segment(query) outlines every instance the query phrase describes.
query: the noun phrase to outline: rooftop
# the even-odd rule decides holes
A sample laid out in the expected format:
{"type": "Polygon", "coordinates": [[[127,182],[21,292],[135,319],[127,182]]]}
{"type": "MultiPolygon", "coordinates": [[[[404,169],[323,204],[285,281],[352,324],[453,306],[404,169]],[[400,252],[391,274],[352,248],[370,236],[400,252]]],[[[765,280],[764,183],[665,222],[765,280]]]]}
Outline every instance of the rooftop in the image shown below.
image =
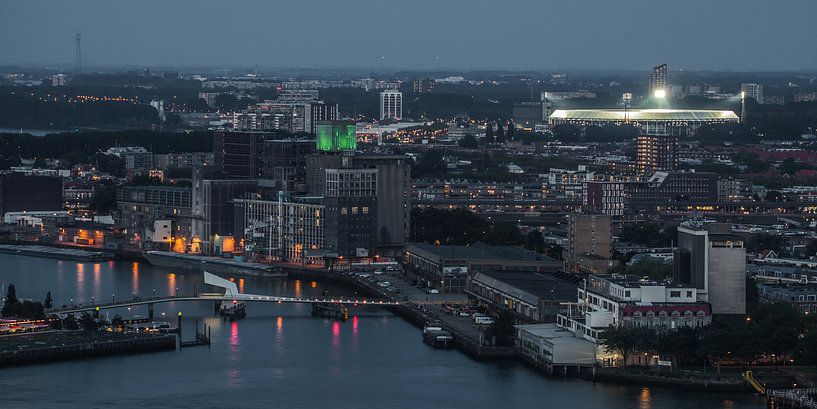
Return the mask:
{"type": "MultiPolygon", "coordinates": [[[[631,109],[627,111],[627,120],[632,121],[731,121],[737,122],[740,118],[732,111],[709,110],[665,109],[631,109]]],[[[558,109],[553,112],[549,118],[554,119],[579,120],[598,121],[625,121],[625,111],[614,109],[558,109]]]]}
{"type": "Polygon", "coordinates": [[[520,248],[516,246],[493,246],[478,242],[470,246],[462,245],[436,245],[428,243],[416,243],[410,243],[410,246],[429,252],[441,258],[456,259],[468,259],[505,260],[555,263],[560,264],[561,262],[553,258],[520,248]]]}
{"type": "Polygon", "coordinates": [[[546,273],[511,271],[487,271],[477,273],[472,279],[509,295],[514,296],[533,305],[537,304],[537,299],[552,300],[575,300],[577,285],[559,278],[552,274],[546,273]]]}

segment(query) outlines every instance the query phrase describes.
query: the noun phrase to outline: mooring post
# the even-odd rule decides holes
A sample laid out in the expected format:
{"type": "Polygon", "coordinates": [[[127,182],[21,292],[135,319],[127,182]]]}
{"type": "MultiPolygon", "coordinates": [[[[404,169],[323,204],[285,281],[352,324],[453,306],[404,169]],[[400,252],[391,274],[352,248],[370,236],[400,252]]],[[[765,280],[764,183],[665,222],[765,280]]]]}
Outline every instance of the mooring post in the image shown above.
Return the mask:
{"type": "Polygon", "coordinates": [[[148,305],[148,315],[149,321],[151,321],[152,323],[154,316],[153,305],[154,304],[150,303],[148,305]]]}

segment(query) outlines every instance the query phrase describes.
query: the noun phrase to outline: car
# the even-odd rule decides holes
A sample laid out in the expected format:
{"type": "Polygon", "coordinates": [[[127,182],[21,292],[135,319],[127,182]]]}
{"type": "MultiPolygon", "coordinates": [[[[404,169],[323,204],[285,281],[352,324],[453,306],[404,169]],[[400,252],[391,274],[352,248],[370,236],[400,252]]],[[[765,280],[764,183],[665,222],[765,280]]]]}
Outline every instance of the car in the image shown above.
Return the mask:
{"type": "Polygon", "coordinates": [[[381,270],[375,270],[373,273],[373,274],[378,275],[382,275],[384,272],[381,270]]]}
{"type": "Polygon", "coordinates": [[[439,294],[439,290],[435,288],[429,288],[425,291],[429,294],[439,294]]]}
{"type": "Polygon", "coordinates": [[[392,266],[387,266],[385,269],[385,270],[390,272],[395,271],[396,271],[396,267],[392,266]]]}

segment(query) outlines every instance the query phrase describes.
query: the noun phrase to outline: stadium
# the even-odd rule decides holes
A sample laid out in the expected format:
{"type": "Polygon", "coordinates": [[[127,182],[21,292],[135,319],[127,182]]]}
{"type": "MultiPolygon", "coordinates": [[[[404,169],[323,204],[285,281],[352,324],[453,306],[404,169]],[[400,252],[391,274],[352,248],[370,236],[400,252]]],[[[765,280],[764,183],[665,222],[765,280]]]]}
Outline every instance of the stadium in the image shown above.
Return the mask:
{"type": "Polygon", "coordinates": [[[650,134],[662,134],[679,135],[693,134],[700,126],[718,123],[737,123],[741,120],[733,111],[723,110],[656,109],[631,109],[627,110],[615,109],[556,109],[549,117],[549,126],[568,124],[584,126],[591,125],[598,126],[628,124],[640,127],[643,133],[650,134]]]}

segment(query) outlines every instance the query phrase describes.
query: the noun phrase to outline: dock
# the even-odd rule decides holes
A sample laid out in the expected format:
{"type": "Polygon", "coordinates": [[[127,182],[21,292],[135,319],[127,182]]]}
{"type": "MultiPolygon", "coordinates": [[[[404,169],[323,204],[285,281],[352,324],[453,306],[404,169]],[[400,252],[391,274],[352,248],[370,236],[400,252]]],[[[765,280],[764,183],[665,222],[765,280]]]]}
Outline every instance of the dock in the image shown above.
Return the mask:
{"type": "Polygon", "coordinates": [[[70,248],[42,246],[43,245],[22,245],[0,244],[0,254],[5,254],[31,256],[58,259],[86,262],[95,262],[108,261],[113,259],[113,255],[103,252],[92,251],[70,248]]]}
{"type": "Polygon", "coordinates": [[[343,321],[347,321],[349,317],[349,311],[347,305],[324,303],[316,303],[312,305],[311,315],[315,317],[324,317],[343,321]]]}
{"type": "Polygon", "coordinates": [[[179,349],[188,347],[201,346],[205,345],[210,346],[211,344],[211,329],[206,323],[202,324],[202,332],[199,332],[198,321],[196,321],[196,329],[194,339],[186,341],[182,340],[182,335],[181,326],[177,327],[179,328],[178,334],[179,340],[179,349]]]}

